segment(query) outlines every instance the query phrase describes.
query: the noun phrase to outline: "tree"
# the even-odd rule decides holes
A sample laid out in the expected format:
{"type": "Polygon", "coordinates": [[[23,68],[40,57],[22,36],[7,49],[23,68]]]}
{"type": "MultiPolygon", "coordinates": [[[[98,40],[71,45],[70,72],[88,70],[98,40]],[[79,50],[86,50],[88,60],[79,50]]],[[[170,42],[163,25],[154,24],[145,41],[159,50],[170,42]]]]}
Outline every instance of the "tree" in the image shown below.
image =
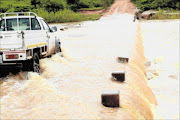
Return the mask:
{"type": "Polygon", "coordinates": [[[31,0],[31,5],[34,5],[35,9],[39,3],[40,5],[40,0],[31,0]]]}
{"type": "Polygon", "coordinates": [[[67,3],[70,4],[75,4],[76,2],[76,0],[67,0],[67,3]]]}
{"type": "Polygon", "coordinates": [[[56,12],[60,10],[62,10],[66,8],[66,0],[42,0],[40,1],[41,3],[39,4],[43,4],[42,5],[47,11],[52,12],[50,11],[56,12]]]}
{"type": "Polygon", "coordinates": [[[178,0],[132,0],[130,1],[134,2],[137,6],[138,7],[142,10],[145,11],[143,10],[156,9],[160,9],[158,8],[163,9],[175,9],[180,10],[180,1],[178,0]]]}

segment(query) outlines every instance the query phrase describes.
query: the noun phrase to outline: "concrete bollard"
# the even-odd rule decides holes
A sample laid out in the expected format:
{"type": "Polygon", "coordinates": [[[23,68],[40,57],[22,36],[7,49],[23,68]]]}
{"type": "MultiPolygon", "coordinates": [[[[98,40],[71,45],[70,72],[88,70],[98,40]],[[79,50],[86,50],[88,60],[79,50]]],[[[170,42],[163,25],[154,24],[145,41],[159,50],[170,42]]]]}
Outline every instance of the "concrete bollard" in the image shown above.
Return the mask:
{"type": "Polygon", "coordinates": [[[124,82],[125,80],[125,71],[117,71],[112,73],[112,78],[118,81],[124,82]]]}
{"type": "Polygon", "coordinates": [[[61,31],[64,31],[64,28],[60,28],[61,31]]]}
{"type": "Polygon", "coordinates": [[[102,104],[107,107],[119,107],[120,106],[119,101],[119,91],[117,90],[113,91],[103,91],[101,96],[102,104]]]}
{"type": "Polygon", "coordinates": [[[119,57],[117,58],[118,62],[123,63],[128,63],[129,62],[129,58],[123,57],[119,57]]]}

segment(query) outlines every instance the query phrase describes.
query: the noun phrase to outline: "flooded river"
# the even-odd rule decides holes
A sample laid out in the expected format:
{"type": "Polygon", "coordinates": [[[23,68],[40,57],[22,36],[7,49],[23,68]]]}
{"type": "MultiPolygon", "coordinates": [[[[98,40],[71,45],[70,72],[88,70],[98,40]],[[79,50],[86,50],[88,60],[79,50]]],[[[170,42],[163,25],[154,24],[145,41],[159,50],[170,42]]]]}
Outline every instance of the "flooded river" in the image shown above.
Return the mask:
{"type": "MultiPolygon", "coordinates": [[[[144,63],[146,59],[144,55],[144,48],[142,45],[146,38],[146,34],[143,34],[142,31],[146,31],[143,33],[148,33],[147,28],[149,23],[143,23],[133,22],[133,16],[125,14],[115,14],[115,15],[104,17],[97,21],[92,21],[77,23],[55,24],[50,26],[57,26],[58,28],[57,36],[61,38],[63,57],[57,54],[49,58],[41,59],[41,66],[42,74],[40,75],[33,73],[28,73],[29,79],[26,78],[23,72],[20,72],[17,76],[9,75],[0,85],[1,101],[0,103],[1,109],[0,113],[1,119],[117,119],[121,120],[126,119],[155,119],[157,114],[155,107],[157,104],[156,98],[148,84],[148,81],[145,76],[146,70],[144,63]],[[120,90],[120,108],[106,108],[101,103],[101,93],[105,90],[120,90]],[[111,73],[114,71],[119,71],[124,69],[126,73],[126,81],[123,83],[118,82],[111,79],[111,73]],[[117,61],[117,57],[129,57],[129,63],[127,64],[120,63],[117,61]],[[68,29],[64,31],[58,30],[62,27],[68,27],[68,29]]],[[[153,91],[156,92],[156,91],[153,87],[153,91]]],[[[143,44],[147,47],[146,43],[143,44]]]]}
{"type": "Polygon", "coordinates": [[[147,70],[151,79],[149,83],[152,89],[155,94],[158,101],[157,112],[160,118],[163,119],[180,119],[180,105],[179,100],[180,102],[179,89],[180,82],[179,80],[180,60],[179,56],[180,34],[180,21],[178,20],[168,20],[164,21],[150,21],[142,22],[141,24],[143,40],[145,51],[145,55],[147,59],[147,60],[150,64],[147,70]]]}

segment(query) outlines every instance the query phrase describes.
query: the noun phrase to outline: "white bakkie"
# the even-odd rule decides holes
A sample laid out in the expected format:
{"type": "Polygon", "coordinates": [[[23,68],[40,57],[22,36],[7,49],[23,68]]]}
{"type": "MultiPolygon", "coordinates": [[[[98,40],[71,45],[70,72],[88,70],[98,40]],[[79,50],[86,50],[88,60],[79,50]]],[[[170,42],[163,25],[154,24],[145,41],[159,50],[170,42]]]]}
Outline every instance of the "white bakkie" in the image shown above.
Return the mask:
{"type": "Polygon", "coordinates": [[[45,57],[50,56],[55,53],[60,52],[61,52],[60,39],[55,36],[54,32],[56,32],[58,28],[54,27],[50,29],[48,25],[43,18],[37,16],[35,13],[31,12],[17,12],[15,13],[4,13],[0,14],[0,72],[3,72],[5,68],[6,69],[13,67],[17,67],[23,69],[21,70],[29,71],[40,72],[40,70],[39,59],[45,57]]]}

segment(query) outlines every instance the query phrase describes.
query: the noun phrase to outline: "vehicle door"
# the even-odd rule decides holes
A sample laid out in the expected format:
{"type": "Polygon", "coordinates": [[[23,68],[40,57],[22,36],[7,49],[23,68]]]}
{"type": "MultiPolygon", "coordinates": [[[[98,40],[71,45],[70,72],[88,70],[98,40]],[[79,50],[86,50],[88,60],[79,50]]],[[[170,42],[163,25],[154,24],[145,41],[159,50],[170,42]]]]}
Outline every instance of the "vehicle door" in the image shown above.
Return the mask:
{"type": "Polygon", "coordinates": [[[48,39],[49,44],[49,48],[48,46],[49,50],[48,56],[49,55],[50,55],[54,53],[55,51],[55,37],[53,33],[48,25],[44,19],[41,19],[42,25],[43,25],[43,29],[46,30],[47,36],[49,40],[48,39]]]}
{"type": "Polygon", "coordinates": [[[19,18],[19,30],[22,34],[23,31],[24,37],[23,35],[24,43],[26,48],[29,49],[35,48],[39,46],[44,46],[48,44],[47,40],[48,42],[48,39],[46,33],[46,31],[41,28],[39,21],[34,17],[30,18],[19,18]]]}
{"type": "Polygon", "coordinates": [[[22,46],[22,41],[21,34],[17,33],[16,29],[17,30],[18,29],[17,24],[17,18],[13,18],[9,19],[4,19],[0,20],[0,49],[7,49],[22,48],[23,44],[22,46]]]}

